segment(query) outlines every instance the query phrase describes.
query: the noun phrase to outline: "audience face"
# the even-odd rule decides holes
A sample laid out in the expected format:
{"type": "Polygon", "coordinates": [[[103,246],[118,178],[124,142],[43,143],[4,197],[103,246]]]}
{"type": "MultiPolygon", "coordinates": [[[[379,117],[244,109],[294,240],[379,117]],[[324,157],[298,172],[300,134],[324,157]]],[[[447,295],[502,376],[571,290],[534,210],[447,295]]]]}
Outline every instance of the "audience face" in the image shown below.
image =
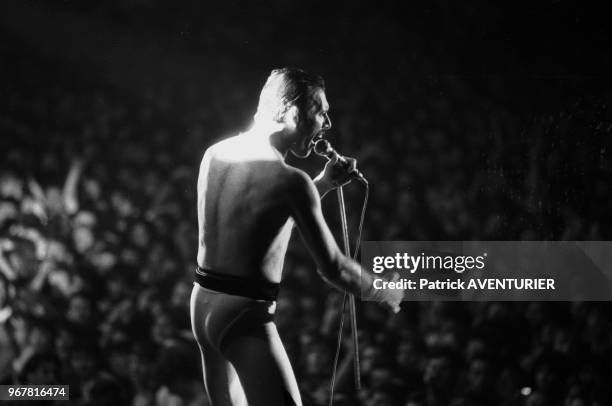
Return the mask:
{"type": "Polygon", "coordinates": [[[377,362],[380,362],[380,359],[384,354],[381,348],[374,346],[365,346],[362,353],[361,358],[361,364],[364,371],[368,371],[372,370],[377,362]]]}
{"type": "Polygon", "coordinates": [[[71,349],[75,343],[76,339],[72,333],[65,329],[60,329],[57,334],[55,340],[55,351],[59,358],[63,361],[67,360],[70,354],[71,349]]]}
{"type": "Polygon", "coordinates": [[[44,327],[35,325],[30,329],[29,336],[29,345],[38,353],[50,351],[53,349],[54,338],[52,332],[48,329],[44,327]]]}
{"type": "Polygon", "coordinates": [[[310,345],[307,355],[306,353],[305,373],[313,375],[318,375],[322,374],[326,367],[329,363],[331,359],[328,348],[320,343],[310,345]]]}
{"type": "Polygon", "coordinates": [[[191,284],[184,282],[179,282],[175,284],[173,289],[171,299],[170,301],[171,305],[177,308],[183,308],[188,306],[192,288],[191,284]]]}
{"type": "Polygon", "coordinates": [[[17,205],[11,201],[6,201],[0,200],[0,227],[1,227],[8,222],[17,218],[19,213],[17,205]]]}
{"type": "Polygon", "coordinates": [[[108,362],[111,373],[118,377],[124,378],[128,378],[129,374],[129,369],[130,365],[129,361],[130,359],[128,353],[123,351],[115,351],[111,350],[108,356],[108,362]]]}
{"type": "Polygon", "coordinates": [[[70,351],[69,358],[69,365],[73,373],[83,382],[92,378],[98,372],[98,367],[95,356],[96,356],[97,349],[94,348],[88,349],[78,347],[76,348],[73,347],[70,351]]]}
{"type": "Polygon", "coordinates": [[[471,339],[468,343],[466,347],[465,355],[467,360],[471,360],[477,357],[482,355],[486,355],[488,351],[486,342],[484,340],[475,338],[476,339],[471,339]]]}
{"type": "Polygon", "coordinates": [[[95,243],[95,239],[94,235],[92,231],[89,227],[81,226],[74,229],[72,236],[73,242],[76,252],[80,254],[84,254],[93,248],[95,243]]]}
{"type": "Polygon", "coordinates": [[[397,352],[397,362],[400,367],[407,369],[414,369],[419,368],[420,358],[416,348],[414,344],[410,342],[402,342],[398,345],[397,352]]]}
{"type": "Polygon", "coordinates": [[[492,386],[494,382],[493,372],[489,366],[488,362],[481,359],[475,359],[470,363],[468,373],[468,387],[472,390],[479,392],[487,392],[492,390],[492,386]]]}
{"type": "Polygon", "coordinates": [[[16,245],[16,249],[14,251],[10,252],[7,259],[11,267],[15,272],[18,278],[23,279],[30,279],[37,273],[38,261],[36,255],[36,250],[34,244],[24,242],[16,245]]]}
{"type": "Polygon", "coordinates": [[[20,178],[15,175],[10,173],[5,173],[7,174],[0,175],[0,196],[4,198],[11,198],[17,201],[21,201],[24,196],[24,183],[20,178]]]}
{"type": "Polygon", "coordinates": [[[144,223],[140,222],[135,224],[131,230],[130,239],[131,244],[136,247],[143,249],[149,245],[151,241],[150,233],[147,227],[144,223]]]}
{"type": "Polygon", "coordinates": [[[452,376],[452,368],[449,360],[443,357],[434,357],[429,360],[426,366],[424,376],[424,382],[435,390],[448,390],[453,387],[452,376]]]}
{"type": "Polygon", "coordinates": [[[66,319],[71,322],[78,325],[86,325],[92,323],[93,311],[92,306],[90,300],[83,296],[76,296],[71,298],[69,302],[69,306],[66,315],[66,319]]]}
{"type": "Polygon", "coordinates": [[[162,313],[156,317],[152,329],[151,336],[154,342],[161,344],[170,339],[175,338],[176,332],[175,326],[171,319],[169,315],[165,313],[162,313]]]}
{"type": "Polygon", "coordinates": [[[378,390],[382,392],[386,392],[392,383],[393,379],[393,375],[390,369],[378,367],[372,370],[369,374],[369,379],[370,387],[374,390],[378,390]]]}

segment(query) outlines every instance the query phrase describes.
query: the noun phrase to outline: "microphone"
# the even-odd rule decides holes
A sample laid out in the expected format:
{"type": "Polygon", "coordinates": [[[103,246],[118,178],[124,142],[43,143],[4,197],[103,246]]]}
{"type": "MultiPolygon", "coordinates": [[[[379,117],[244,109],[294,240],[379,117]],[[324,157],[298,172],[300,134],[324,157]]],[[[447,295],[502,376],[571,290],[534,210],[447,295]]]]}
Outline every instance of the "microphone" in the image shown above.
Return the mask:
{"type": "MultiPolygon", "coordinates": [[[[337,159],[337,163],[338,162],[343,165],[349,165],[348,161],[334,149],[328,141],[324,139],[318,139],[314,144],[313,149],[316,155],[322,156],[330,160],[337,159]]],[[[368,183],[367,181],[361,172],[355,169],[351,174],[354,178],[362,182],[367,185],[368,183]]]]}

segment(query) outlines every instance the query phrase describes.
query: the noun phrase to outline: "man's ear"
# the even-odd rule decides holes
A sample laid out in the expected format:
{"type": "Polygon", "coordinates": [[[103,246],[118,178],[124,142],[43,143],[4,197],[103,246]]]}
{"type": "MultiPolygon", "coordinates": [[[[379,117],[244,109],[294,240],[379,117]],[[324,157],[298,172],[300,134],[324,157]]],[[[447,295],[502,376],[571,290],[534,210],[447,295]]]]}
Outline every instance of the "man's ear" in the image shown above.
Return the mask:
{"type": "Polygon", "coordinates": [[[295,129],[297,126],[299,122],[299,109],[297,106],[293,105],[289,107],[288,108],[284,115],[284,121],[286,125],[290,128],[295,129]]]}

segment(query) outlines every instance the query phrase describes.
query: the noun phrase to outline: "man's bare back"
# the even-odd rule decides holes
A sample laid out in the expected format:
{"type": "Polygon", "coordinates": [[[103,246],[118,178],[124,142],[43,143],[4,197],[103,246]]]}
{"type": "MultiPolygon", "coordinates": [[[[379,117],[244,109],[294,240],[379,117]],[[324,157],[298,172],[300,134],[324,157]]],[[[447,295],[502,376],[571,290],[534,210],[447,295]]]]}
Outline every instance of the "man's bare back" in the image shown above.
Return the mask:
{"type": "Polygon", "coordinates": [[[283,261],[293,225],[291,217],[289,196],[290,180],[298,169],[286,165],[277,151],[257,134],[244,133],[215,144],[206,151],[201,163],[198,184],[198,203],[199,247],[197,259],[199,267],[223,274],[276,283],[280,282],[283,261]]]}

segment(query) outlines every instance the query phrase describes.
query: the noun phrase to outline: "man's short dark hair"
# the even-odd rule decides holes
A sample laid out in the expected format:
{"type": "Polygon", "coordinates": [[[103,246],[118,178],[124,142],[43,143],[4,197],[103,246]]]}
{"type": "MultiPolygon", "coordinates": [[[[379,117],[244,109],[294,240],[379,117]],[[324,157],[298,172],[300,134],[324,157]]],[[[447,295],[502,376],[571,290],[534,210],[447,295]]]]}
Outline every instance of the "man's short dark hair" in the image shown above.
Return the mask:
{"type": "Polygon", "coordinates": [[[325,90],[325,84],[323,78],[319,75],[310,73],[298,68],[288,67],[278,69],[274,69],[269,76],[261,92],[256,116],[266,119],[272,119],[275,121],[281,121],[283,115],[290,106],[295,105],[302,108],[303,104],[314,91],[319,88],[325,90]]]}

